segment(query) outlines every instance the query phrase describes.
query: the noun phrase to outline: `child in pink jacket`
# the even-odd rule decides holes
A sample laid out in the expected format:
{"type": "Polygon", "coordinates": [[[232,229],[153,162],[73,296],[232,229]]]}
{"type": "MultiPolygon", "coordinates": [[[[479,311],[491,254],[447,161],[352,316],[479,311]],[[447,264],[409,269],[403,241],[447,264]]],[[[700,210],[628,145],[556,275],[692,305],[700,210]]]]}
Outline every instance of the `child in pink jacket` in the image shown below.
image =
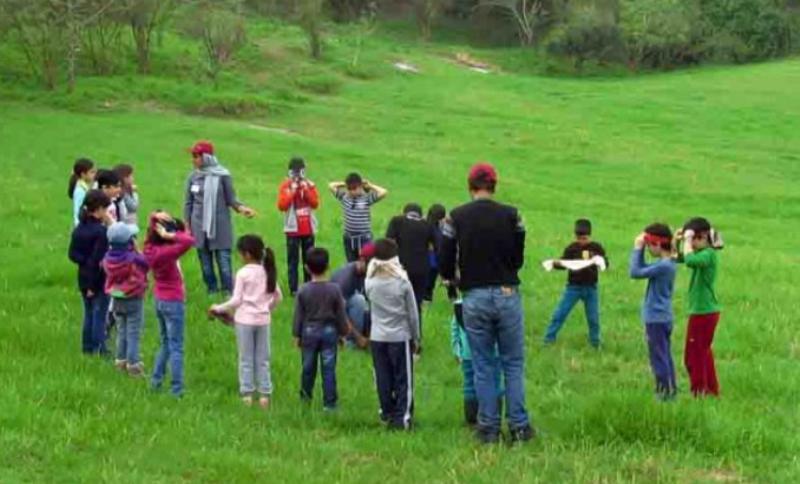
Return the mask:
{"type": "Polygon", "coordinates": [[[150,216],[148,234],[144,249],[144,256],[152,271],[154,280],[154,294],[156,314],[159,322],[161,346],[155,360],[151,381],[151,385],[156,391],[161,388],[168,362],[171,370],[171,393],[177,397],[182,397],[184,384],[183,371],[185,309],[185,287],[178,260],[193,247],[195,240],[182,222],[174,219],[166,212],[155,212],[150,216]]]}
{"type": "Polygon", "coordinates": [[[236,310],[233,317],[235,324],[239,357],[239,372],[240,394],[244,403],[249,406],[253,404],[253,395],[257,389],[260,396],[259,403],[262,408],[267,408],[272,390],[270,371],[270,333],[271,313],[283,297],[276,279],[277,271],[273,252],[258,235],[245,235],[238,239],[237,248],[244,265],[236,274],[233,294],[230,300],[222,304],[212,306],[210,311],[214,316],[236,310]]]}

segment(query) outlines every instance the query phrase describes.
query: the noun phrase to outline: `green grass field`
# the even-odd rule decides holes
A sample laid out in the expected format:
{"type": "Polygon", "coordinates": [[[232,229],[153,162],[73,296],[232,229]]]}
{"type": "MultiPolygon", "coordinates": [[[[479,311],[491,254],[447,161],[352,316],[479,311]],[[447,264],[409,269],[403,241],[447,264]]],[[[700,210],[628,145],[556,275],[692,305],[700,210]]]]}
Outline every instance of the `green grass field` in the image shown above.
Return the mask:
{"type": "MultiPolygon", "coordinates": [[[[0,296],[0,482],[240,482],[255,479],[264,482],[796,482],[800,480],[799,339],[797,332],[797,289],[800,158],[800,60],[617,79],[558,79],[509,73],[482,75],[443,60],[436,49],[405,45],[394,50],[421,66],[421,75],[404,75],[383,67],[377,80],[346,80],[335,95],[308,94],[304,101],[264,117],[245,120],[192,117],[138,98],[116,110],[51,108],[53,96],[8,96],[0,102],[3,169],[0,296]],[[241,406],[237,396],[235,340],[232,331],[204,317],[208,306],[194,253],[182,262],[189,290],[186,353],[186,398],[178,402],[114,371],[110,364],[80,354],[81,304],[75,285],[75,267],[66,259],[71,211],[64,190],[73,159],[86,154],[106,166],[125,161],[134,163],[145,212],[159,207],[180,212],[183,184],[191,163],[183,149],[200,137],[213,140],[224,163],[233,171],[240,198],[261,212],[255,220],[236,219],[237,233],[258,232],[283,256],[282,219],[274,207],[277,186],[293,153],[307,157],[309,176],[321,185],[356,169],[392,192],[374,211],[374,230],[381,233],[406,202],[457,204],[467,201],[465,171],[477,159],[493,160],[500,172],[499,199],[520,206],[528,229],[526,267],[522,273],[527,335],[526,396],[540,439],[522,448],[478,447],[462,423],[459,368],[449,352],[449,307],[442,292],[425,312],[426,348],[416,372],[417,429],[411,434],[391,434],[380,428],[369,355],[344,351],[339,360],[340,411],[333,416],[299,405],[299,356],[290,339],[291,303],[283,303],[274,318],[272,371],[276,388],[273,407],[267,414],[241,406]],[[681,394],[674,404],[655,403],[639,312],[644,285],[627,278],[627,261],[633,238],[648,223],[659,220],[676,225],[696,214],[708,216],[726,235],[718,290],[725,308],[714,345],[723,394],[720,400],[700,401],[690,398],[682,360],[688,273],[682,269],[677,280],[675,351],[681,394]],[[574,311],[555,347],[541,348],[541,336],[564,285],[563,274],[545,274],[538,262],[558,254],[571,239],[572,221],[581,215],[593,219],[596,237],[608,250],[612,268],[601,276],[602,352],[587,348],[582,310],[574,311]]],[[[331,248],[338,266],[341,261],[341,214],[332,196],[324,195],[318,244],[331,248]]],[[[148,301],[142,354],[149,369],[157,346],[157,332],[152,306],[148,301]]],[[[83,93],[101,87],[108,96],[139,79],[83,80],[83,93]]]]}

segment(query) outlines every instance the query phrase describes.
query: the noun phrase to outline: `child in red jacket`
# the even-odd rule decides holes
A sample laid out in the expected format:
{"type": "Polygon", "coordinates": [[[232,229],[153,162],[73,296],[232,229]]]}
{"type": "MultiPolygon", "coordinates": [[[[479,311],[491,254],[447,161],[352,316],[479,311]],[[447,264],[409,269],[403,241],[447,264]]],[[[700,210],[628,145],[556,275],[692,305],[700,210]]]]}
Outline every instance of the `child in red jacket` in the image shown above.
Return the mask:
{"type": "Polygon", "coordinates": [[[296,157],[289,162],[289,173],[287,179],[280,185],[277,206],[285,214],[284,231],[287,238],[287,259],[289,288],[293,297],[298,290],[298,265],[301,258],[303,263],[304,271],[304,282],[310,282],[310,275],[305,268],[307,251],[314,246],[317,221],[313,211],[319,207],[319,196],[315,184],[305,176],[305,162],[302,158],[296,157]]]}

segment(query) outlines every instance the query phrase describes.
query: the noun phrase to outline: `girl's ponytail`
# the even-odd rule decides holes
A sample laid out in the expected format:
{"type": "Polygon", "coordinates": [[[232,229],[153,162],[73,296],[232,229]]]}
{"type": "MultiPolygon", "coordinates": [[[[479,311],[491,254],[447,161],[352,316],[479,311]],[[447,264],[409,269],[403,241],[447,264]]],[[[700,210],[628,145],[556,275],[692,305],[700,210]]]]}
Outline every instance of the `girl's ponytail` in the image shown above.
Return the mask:
{"type": "Polygon", "coordinates": [[[277,271],[274,252],[269,246],[264,248],[263,266],[267,276],[267,293],[271,294],[276,291],[277,281],[277,271]]]}
{"type": "Polygon", "coordinates": [[[76,187],[78,179],[78,175],[76,175],[73,171],[73,173],[70,177],[68,184],[68,189],[67,194],[70,199],[73,199],[75,187],[76,187]]]}

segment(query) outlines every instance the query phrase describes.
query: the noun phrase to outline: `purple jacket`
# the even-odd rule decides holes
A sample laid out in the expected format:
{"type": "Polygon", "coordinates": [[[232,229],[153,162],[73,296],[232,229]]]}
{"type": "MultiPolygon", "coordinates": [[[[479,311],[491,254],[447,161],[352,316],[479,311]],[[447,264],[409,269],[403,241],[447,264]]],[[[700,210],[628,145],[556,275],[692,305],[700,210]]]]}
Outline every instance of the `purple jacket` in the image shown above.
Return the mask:
{"type": "Polygon", "coordinates": [[[144,297],[147,288],[147,274],[149,267],[144,257],[133,248],[125,249],[118,249],[112,248],[104,258],[103,265],[106,275],[105,292],[114,297],[127,299],[144,297]]]}

